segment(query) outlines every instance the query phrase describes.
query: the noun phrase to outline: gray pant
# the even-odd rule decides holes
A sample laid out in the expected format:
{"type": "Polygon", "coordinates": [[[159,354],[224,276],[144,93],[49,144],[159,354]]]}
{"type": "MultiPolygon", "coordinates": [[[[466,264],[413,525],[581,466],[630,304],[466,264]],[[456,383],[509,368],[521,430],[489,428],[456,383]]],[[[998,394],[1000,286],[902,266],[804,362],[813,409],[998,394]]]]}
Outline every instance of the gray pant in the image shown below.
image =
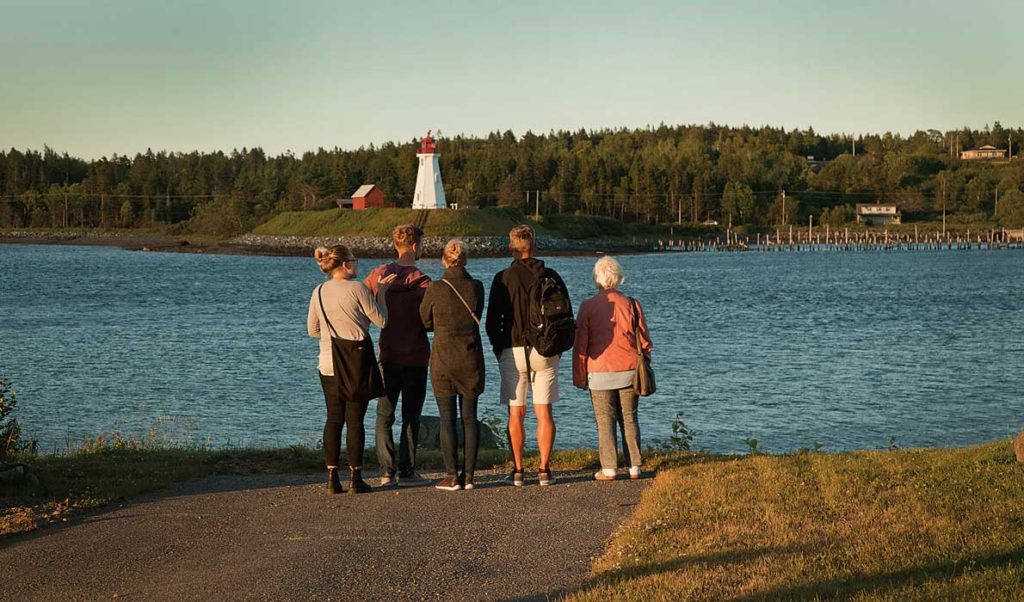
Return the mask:
{"type": "Polygon", "coordinates": [[[638,398],[631,386],[616,390],[591,390],[591,394],[597,426],[601,468],[614,470],[617,466],[616,424],[621,425],[624,447],[630,466],[641,466],[640,435],[637,417],[637,404],[638,398]]]}

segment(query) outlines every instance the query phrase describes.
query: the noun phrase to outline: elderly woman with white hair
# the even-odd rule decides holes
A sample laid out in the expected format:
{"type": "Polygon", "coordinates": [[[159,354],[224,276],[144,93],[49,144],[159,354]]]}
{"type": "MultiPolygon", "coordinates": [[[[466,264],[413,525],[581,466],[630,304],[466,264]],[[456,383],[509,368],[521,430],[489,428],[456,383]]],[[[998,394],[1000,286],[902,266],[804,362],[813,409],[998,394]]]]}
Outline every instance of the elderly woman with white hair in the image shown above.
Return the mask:
{"type": "Polygon", "coordinates": [[[599,292],[581,304],[577,320],[577,328],[573,358],[573,382],[576,387],[590,390],[597,425],[601,468],[595,475],[596,480],[615,480],[617,471],[616,423],[621,423],[630,479],[638,479],[641,475],[640,435],[637,414],[637,396],[633,388],[633,378],[637,365],[637,343],[648,358],[653,348],[642,309],[638,301],[621,293],[617,288],[625,281],[621,267],[614,258],[606,256],[598,260],[593,271],[593,277],[599,292]]]}

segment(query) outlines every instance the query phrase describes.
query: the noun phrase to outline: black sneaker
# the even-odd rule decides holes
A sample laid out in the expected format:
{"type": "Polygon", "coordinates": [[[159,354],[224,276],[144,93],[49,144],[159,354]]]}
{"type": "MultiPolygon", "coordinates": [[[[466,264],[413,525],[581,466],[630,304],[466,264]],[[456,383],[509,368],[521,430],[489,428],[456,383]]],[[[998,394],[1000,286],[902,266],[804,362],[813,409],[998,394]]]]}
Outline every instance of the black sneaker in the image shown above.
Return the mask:
{"type": "Polygon", "coordinates": [[[541,469],[538,474],[539,484],[542,486],[547,486],[552,484],[556,482],[556,480],[549,469],[541,469]]]}
{"type": "Polygon", "coordinates": [[[399,473],[398,478],[398,487],[413,487],[422,486],[428,484],[429,480],[424,478],[415,471],[414,470],[403,473],[399,473]]]}
{"type": "Polygon", "coordinates": [[[444,478],[435,484],[435,489],[450,491],[457,491],[461,489],[458,477],[454,475],[449,475],[444,478]]]}

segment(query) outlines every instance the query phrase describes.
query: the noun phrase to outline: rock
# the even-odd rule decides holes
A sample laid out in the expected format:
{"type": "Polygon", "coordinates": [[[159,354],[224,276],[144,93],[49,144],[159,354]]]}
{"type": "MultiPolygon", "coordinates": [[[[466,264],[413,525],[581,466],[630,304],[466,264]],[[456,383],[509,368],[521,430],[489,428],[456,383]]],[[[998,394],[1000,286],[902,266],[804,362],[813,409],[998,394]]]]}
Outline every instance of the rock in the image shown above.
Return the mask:
{"type": "Polygon", "coordinates": [[[23,464],[14,464],[12,465],[4,465],[0,466],[0,484],[13,484],[25,481],[28,474],[28,467],[23,464]]]}
{"type": "MultiPolygon", "coordinates": [[[[418,439],[418,447],[428,449],[440,449],[440,418],[425,415],[421,417],[418,439]]],[[[478,420],[480,438],[479,445],[480,449],[497,449],[499,440],[497,434],[493,432],[488,425],[478,420]]],[[[457,424],[457,434],[461,441],[463,434],[461,420],[457,424]]]]}
{"type": "MultiPolygon", "coordinates": [[[[328,237],[260,235],[248,233],[233,239],[230,244],[260,249],[291,250],[311,250],[318,246],[329,246],[335,244],[346,244],[357,256],[366,257],[387,258],[394,255],[394,249],[390,237],[374,237],[352,236],[328,237]]],[[[599,249],[604,251],[629,250],[650,250],[650,242],[626,243],[621,241],[594,239],[574,240],[541,236],[536,239],[540,250],[548,251],[587,254],[593,254],[599,249]]],[[[504,257],[508,255],[508,236],[468,236],[459,238],[468,245],[470,257],[504,257]]],[[[425,236],[423,240],[423,251],[425,257],[440,257],[443,247],[453,237],[425,236]]]]}
{"type": "Polygon", "coordinates": [[[1014,442],[1014,448],[1016,459],[1018,463],[1024,464],[1024,431],[1021,431],[1016,438],[1014,442]]]}

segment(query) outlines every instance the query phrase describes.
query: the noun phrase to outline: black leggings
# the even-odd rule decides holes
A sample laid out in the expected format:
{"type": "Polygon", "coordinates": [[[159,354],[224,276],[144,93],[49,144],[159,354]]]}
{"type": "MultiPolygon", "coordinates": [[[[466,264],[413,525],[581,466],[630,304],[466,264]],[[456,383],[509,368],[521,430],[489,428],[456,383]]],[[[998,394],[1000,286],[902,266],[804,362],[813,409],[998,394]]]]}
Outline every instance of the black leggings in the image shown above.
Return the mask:
{"type": "Polygon", "coordinates": [[[347,442],[347,459],[350,467],[361,467],[365,442],[365,432],[363,422],[368,405],[368,400],[361,403],[347,402],[341,398],[339,377],[334,376],[319,375],[326,403],[327,413],[323,436],[325,462],[327,466],[340,466],[340,447],[342,430],[347,422],[348,427],[347,442]]]}
{"type": "Polygon", "coordinates": [[[474,473],[477,459],[479,432],[477,418],[477,398],[460,396],[461,404],[456,403],[456,396],[436,397],[440,418],[440,440],[446,471],[449,475],[455,475],[461,470],[470,475],[474,473]],[[458,463],[457,410],[460,404],[464,436],[464,466],[458,463]]]}

